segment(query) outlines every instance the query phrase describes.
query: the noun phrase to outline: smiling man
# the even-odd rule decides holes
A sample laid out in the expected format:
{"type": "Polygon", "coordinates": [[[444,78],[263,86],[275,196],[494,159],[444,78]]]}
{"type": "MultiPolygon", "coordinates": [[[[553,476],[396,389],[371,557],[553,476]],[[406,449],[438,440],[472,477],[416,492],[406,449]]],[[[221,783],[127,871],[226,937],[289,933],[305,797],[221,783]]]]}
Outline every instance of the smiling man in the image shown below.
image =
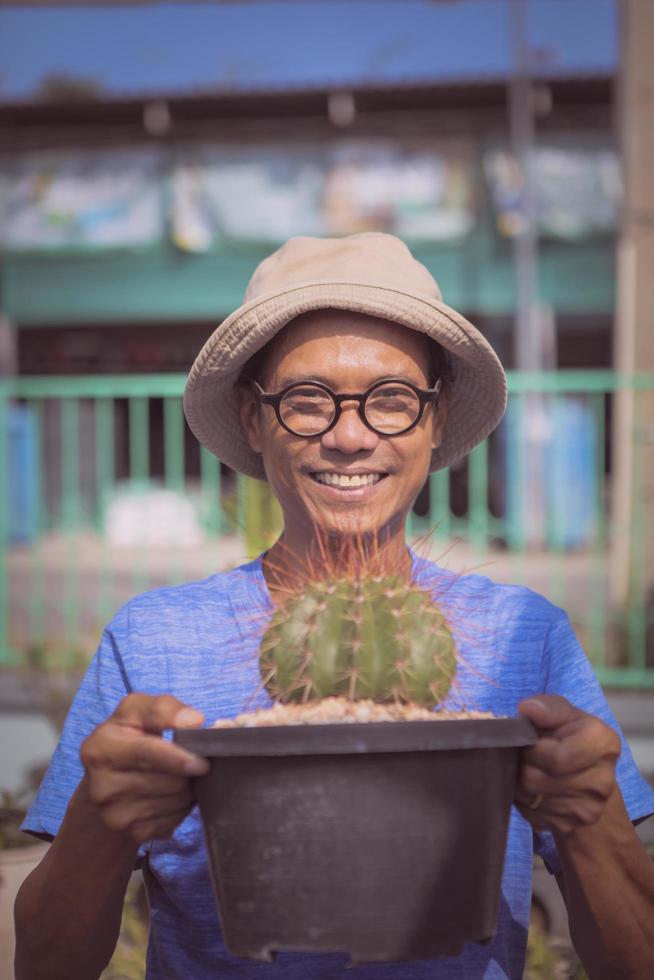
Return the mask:
{"type": "Polygon", "coordinates": [[[504,374],[495,354],[477,330],[443,302],[435,282],[401,242],[387,235],[369,234],[335,240],[293,239],[262,263],[251,281],[245,304],[221,324],[198,355],[184,393],[187,419],[200,442],[240,473],[268,480],[282,508],[285,526],[280,540],[255,561],[196,583],[147,593],[129,602],[109,624],[71,710],[60,744],[23,828],[54,842],[38,869],[26,880],[17,902],[17,980],[95,978],[107,963],[116,942],[125,887],[135,862],[142,866],[152,912],[147,974],[149,980],[270,977],[282,980],[473,980],[523,977],[534,849],[543,856],[565,895],[574,942],[592,980],[649,980],[654,974],[654,870],[632,826],[654,812],[654,793],[641,777],[564,612],[529,590],[495,584],[479,575],[456,576],[410,552],[405,541],[406,519],[428,473],[458,460],[495,428],[507,400],[504,374]],[[234,959],[222,943],[190,777],[206,771],[206,764],[160,736],[169,727],[191,727],[270,703],[258,673],[256,623],[270,616],[283,591],[284,574],[304,568],[318,538],[338,546],[354,534],[377,541],[389,563],[447,601],[462,655],[456,681],[467,702],[500,715],[526,714],[540,731],[537,743],[524,752],[509,828],[497,933],[488,945],[468,943],[458,957],[347,968],[342,954],[283,954],[270,966],[234,959]]]}
{"type": "Polygon", "coordinates": [[[316,526],[335,537],[373,530],[402,563],[406,561],[405,527],[407,515],[428,475],[432,451],[438,449],[446,416],[445,399],[440,398],[445,357],[424,335],[375,317],[353,312],[327,309],[302,314],[283,330],[246,369],[241,388],[241,423],[250,445],[261,458],[269,484],[280,503],[284,517],[283,551],[301,555],[313,541],[316,526]]]}

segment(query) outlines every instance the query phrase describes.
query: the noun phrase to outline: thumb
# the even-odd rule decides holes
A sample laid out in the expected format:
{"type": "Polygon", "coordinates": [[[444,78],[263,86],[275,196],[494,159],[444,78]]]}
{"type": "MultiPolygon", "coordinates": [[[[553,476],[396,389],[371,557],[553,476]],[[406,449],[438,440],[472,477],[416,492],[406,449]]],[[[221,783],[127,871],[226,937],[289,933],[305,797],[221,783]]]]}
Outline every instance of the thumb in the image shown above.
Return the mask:
{"type": "Polygon", "coordinates": [[[122,725],[140,729],[153,734],[158,734],[169,728],[180,727],[197,727],[204,719],[203,714],[170,694],[156,696],[140,693],[131,693],[120,702],[112,717],[115,722],[122,725]]]}
{"type": "Polygon", "coordinates": [[[581,711],[561,696],[541,694],[521,701],[518,706],[519,713],[529,719],[538,729],[551,730],[559,728],[580,715],[581,711]]]}

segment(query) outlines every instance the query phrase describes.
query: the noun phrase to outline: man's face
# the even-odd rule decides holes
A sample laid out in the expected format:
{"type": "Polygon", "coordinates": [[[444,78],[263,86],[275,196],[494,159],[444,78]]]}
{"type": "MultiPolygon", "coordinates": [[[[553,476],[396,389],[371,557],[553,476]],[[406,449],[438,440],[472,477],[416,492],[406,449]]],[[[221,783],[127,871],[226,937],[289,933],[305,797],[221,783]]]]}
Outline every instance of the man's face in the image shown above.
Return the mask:
{"type": "MultiPolygon", "coordinates": [[[[242,392],[241,419],[252,448],[261,454],[267,477],[284,513],[286,536],[309,535],[315,525],[330,534],[378,533],[402,529],[412,505],[428,475],[431,450],[439,445],[446,413],[443,401],[436,412],[429,404],[415,429],[400,435],[379,435],[367,428],[359,415],[357,402],[343,402],[341,416],[330,432],[308,438],[292,435],[279,424],[272,406],[260,405],[251,392],[242,392]],[[335,477],[359,476],[359,486],[336,486],[335,477]]],[[[326,384],[336,393],[363,393],[376,381],[387,378],[407,380],[420,388],[430,387],[428,341],[419,333],[387,321],[346,311],[321,310],[298,317],[271,343],[259,382],[266,392],[276,392],[295,382],[313,380],[326,384]]]]}

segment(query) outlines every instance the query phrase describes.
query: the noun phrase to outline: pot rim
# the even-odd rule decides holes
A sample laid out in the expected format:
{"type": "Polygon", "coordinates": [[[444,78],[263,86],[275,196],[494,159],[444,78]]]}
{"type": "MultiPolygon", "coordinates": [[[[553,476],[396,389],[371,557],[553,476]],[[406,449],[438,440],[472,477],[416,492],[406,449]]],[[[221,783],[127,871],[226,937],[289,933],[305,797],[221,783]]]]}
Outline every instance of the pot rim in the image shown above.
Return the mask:
{"type": "Polygon", "coordinates": [[[227,728],[177,729],[173,730],[173,741],[185,749],[203,757],[308,755],[319,755],[456,750],[487,748],[516,748],[534,744],[537,739],[536,729],[527,718],[521,716],[513,718],[465,719],[313,724],[227,728]]]}

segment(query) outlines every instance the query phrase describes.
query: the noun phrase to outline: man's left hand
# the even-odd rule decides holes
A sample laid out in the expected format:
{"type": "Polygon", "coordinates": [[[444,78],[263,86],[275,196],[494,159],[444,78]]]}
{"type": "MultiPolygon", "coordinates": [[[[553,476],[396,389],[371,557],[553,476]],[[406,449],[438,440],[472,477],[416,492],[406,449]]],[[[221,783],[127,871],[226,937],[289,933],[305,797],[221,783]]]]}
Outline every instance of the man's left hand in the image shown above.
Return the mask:
{"type": "Polygon", "coordinates": [[[523,701],[518,705],[520,713],[533,723],[539,734],[538,743],[523,750],[518,785],[514,801],[522,814],[536,830],[550,830],[568,836],[580,827],[598,822],[609,798],[616,788],[615,765],[621,750],[620,739],[614,730],[599,719],[575,707],[563,697],[556,695],[539,695],[523,701]]]}

